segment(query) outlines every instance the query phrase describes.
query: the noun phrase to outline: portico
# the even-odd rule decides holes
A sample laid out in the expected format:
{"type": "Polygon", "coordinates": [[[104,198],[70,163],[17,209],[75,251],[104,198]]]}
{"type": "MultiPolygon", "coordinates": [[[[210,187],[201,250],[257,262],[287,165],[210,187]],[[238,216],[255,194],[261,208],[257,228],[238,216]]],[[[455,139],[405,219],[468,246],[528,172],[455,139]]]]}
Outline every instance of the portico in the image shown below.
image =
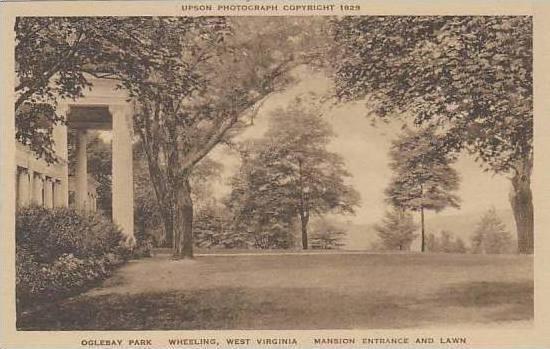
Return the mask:
{"type": "Polygon", "coordinates": [[[84,210],[89,206],[87,156],[88,130],[112,130],[112,193],[113,221],[119,225],[129,235],[133,236],[133,182],[132,159],[132,117],[130,108],[125,105],[94,105],[78,104],[69,106],[67,117],[67,123],[68,127],[76,130],[76,158],[75,181],[75,202],[77,208],[84,210]]]}
{"type": "Polygon", "coordinates": [[[88,134],[90,130],[112,130],[112,217],[114,222],[119,225],[129,244],[134,244],[133,202],[132,140],[133,136],[132,107],[125,92],[117,89],[112,81],[89,78],[94,86],[84,96],[74,101],[60,101],[56,110],[66,121],[65,125],[55,125],[53,133],[57,163],[51,164],[37,158],[24,146],[18,143],[17,154],[17,171],[16,176],[17,200],[18,206],[37,205],[48,207],[68,207],[69,199],[68,140],[67,133],[69,128],[76,131],[76,147],[75,151],[76,161],[74,181],[75,208],[85,211],[95,211],[95,197],[88,184],[87,153],[88,134]]]}

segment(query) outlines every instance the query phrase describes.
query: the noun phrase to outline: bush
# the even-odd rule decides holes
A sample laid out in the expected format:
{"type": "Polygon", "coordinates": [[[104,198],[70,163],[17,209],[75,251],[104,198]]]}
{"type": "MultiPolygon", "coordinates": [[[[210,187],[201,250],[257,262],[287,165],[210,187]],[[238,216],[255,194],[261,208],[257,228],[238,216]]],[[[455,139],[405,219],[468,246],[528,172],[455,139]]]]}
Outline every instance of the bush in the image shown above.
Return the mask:
{"type": "Polygon", "coordinates": [[[153,237],[148,236],[146,238],[138,240],[137,241],[136,245],[131,252],[131,254],[130,258],[135,258],[152,257],[153,253],[154,242],[153,237]]]}
{"type": "Polygon", "coordinates": [[[116,225],[101,216],[89,214],[84,215],[73,209],[59,208],[51,210],[40,207],[31,207],[18,210],[16,225],[16,245],[26,248],[35,258],[37,262],[46,263],[54,262],[61,254],[72,254],[78,258],[104,255],[117,249],[120,243],[122,236],[120,231],[116,225]]]}
{"type": "Polygon", "coordinates": [[[60,208],[51,210],[39,207],[31,207],[18,210],[16,222],[16,282],[18,306],[26,306],[47,299],[61,298],[79,292],[110,276],[114,268],[121,264],[130,257],[132,252],[121,244],[121,232],[116,225],[98,215],[84,215],[72,209],[60,208]]]}

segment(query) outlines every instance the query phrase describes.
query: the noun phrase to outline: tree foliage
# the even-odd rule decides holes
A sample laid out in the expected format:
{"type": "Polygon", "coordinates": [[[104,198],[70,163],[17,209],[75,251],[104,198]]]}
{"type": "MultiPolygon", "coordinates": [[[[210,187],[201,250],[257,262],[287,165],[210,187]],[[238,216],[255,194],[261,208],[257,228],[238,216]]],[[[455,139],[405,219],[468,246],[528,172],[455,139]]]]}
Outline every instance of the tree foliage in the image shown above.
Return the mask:
{"type": "Polygon", "coordinates": [[[385,215],[381,223],[375,226],[375,230],[378,232],[378,236],[384,250],[409,250],[412,243],[417,236],[415,233],[417,226],[414,222],[411,214],[401,209],[394,208],[385,212],[385,215]]]}
{"type": "Polygon", "coordinates": [[[195,223],[193,228],[194,234],[195,246],[202,248],[224,248],[229,249],[236,248],[245,249],[251,246],[251,242],[247,235],[233,229],[233,222],[232,217],[224,205],[213,201],[207,201],[196,214],[194,218],[195,223]]]}
{"type": "Polygon", "coordinates": [[[393,142],[390,151],[390,167],[394,172],[394,176],[385,192],[389,203],[396,207],[413,211],[418,211],[422,209],[433,210],[438,212],[447,207],[459,208],[460,199],[455,193],[459,187],[459,176],[456,170],[450,166],[453,160],[446,154],[438,151],[439,139],[432,128],[428,128],[415,131],[408,129],[393,142]]]}
{"type": "Polygon", "coordinates": [[[449,16],[379,17],[365,16],[361,17],[346,17],[336,23],[336,33],[340,52],[336,79],[339,96],[346,99],[368,97],[376,99],[375,111],[378,115],[387,116],[393,113],[410,113],[417,123],[445,123],[449,126],[448,147],[463,145],[470,147],[489,168],[496,172],[506,172],[531,153],[532,143],[532,18],[525,16],[449,16]]]}
{"type": "Polygon", "coordinates": [[[294,239],[293,234],[295,216],[294,205],[289,198],[285,188],[278,187],[273,177],[278,175],[258,167],[257,154],[260,150],[254,142],[243,146],[248,149],[242,149],[241,165],[238,171],[230,180],[232,190],[226,201],[226,205],[231,211],[234,218],[234,224],[233,229],[237,236],[241,236],[250,243],[252,247],[261,249],[288,248],[293,246],[294,239]]]}
{"type": "Polygon", "coordinates": [[[86,58],[80,56],[85,52],[91,53],[90,57],[96,56],[98,48],[92,40],[88,40],[86,33],[89,29],[88,20],[78,18],[26,17],[17,17],[15,25],[16,41],[15,45],[16,83],[15,89],[16,95],[15,109],[16,117],[16,139],[23,144],[29,145],[38,157],[42,157],[51,162],[56,160],[55,156],[52,137],[53,125],[62,121],[62,117],[56,114],[57,98],[74,98],[82,95],[82,90],[89,85],[86,80],[80,67],[85,64],[86,58]]]}
{"type": "Polygon", "coordinates": [[[517,226],[519,252],[533,253],[533,210],[530,180],[533,159],[532,18],[528,16],[365,16],[337,19],[334,26],[337,45],[335,57],[337,94],[342,99],[368,98],[374,114],[384,118],[396,114],[410,115],[416,124],[432,124],[440,126],[446,133],[441,151],[452,152],[467,148],[488,171],[512,174],[513,191],[510,198],[517,226]]]}

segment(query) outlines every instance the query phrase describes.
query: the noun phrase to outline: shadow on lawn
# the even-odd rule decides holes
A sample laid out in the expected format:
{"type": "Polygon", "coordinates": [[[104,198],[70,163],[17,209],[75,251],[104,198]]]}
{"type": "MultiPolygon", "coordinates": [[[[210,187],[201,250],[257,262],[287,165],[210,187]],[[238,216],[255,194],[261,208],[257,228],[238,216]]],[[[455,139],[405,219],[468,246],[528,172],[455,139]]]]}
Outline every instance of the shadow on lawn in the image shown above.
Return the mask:
{"type": "Polygon", "coordinates": [[[437,293],[434,302],[440,306],[454,306],[468,308],[497,308],[493,311],[488,311],[486,316],[489,320],[496,321],[532,320],[534,316],[534,285],[533,281],[525,281],[523,282],[472,282],[452,285],[444,289],[437,293]]]}
{"type": "Polygon", "coordinates": [[[403,305],[396,304],[387,299],[370,295],[367,302],[363,302],[357,296],[343,295],[316,288],[287,289],[219,288],[213,289],[140,294],[111,294],[91,297],[85,295],[47,306],[35,311],[21,314],[18,318],[17,325],[19,330],[161,330],[177,329],[181,330],[204,329],[287,329],[353,328],[368,319],[380,323],[391,323],[394,316],[399,314],[402,319],[413,319],[414,315],[403,305]]]}
{"type": "Polygon", "coordinates": [[[468,322],[486,322],[520,320],[531,320],[533,316],[533,283],[474,282],[453,285],[433,295],[422,298],[400,297],[364,292],[338,292],[321,288],[223,288],[139,294],[110,294],[98,296],[84,295],[46,306],[33,312],[23,313],[18,316],[17,326],[19,330],[165,330],[220,329],[296,329],[399,328],[439,324],[449,325],[468,322]]]}
{"type": "Polygon", "coordinates": [[[534,284],[531,280],[527,282],[473,282],[453,285],[439,292],[437,296],[440,301],[446,304],[467,307],[479,307],[495,305],[506,303],[511,304],[533,304],[533,298],[534,284]]]}

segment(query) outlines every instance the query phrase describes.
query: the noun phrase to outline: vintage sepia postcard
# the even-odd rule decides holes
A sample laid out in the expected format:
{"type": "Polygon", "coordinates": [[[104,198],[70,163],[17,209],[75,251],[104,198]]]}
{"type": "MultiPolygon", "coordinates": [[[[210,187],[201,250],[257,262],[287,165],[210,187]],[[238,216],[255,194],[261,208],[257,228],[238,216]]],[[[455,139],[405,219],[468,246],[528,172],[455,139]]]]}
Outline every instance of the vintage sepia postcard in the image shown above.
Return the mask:
{"type": "Polygon", "coordinates": [[[0,348],[550,348],[550,162],[545,152],[550,148],[550,38],[550,5],[540,1],[244,1],[120,1],[0,2],[2,46],[1,85],[1,316],[0,348]]]}

